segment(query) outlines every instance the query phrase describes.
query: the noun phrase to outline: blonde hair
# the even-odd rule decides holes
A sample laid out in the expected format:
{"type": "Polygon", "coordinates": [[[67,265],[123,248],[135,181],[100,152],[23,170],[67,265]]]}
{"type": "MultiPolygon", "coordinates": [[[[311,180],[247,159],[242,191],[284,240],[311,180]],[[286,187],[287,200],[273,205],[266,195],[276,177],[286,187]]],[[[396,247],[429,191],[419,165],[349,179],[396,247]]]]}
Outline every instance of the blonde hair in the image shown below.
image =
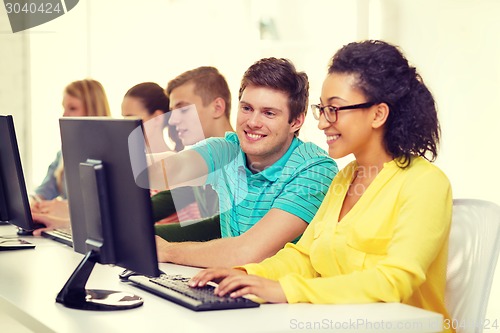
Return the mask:
{"type": "MultiPolygon", "coordinates": [[[[109,105],[105,91],[101,83],[92,79],[86,79],[75,81],[65,87],[64,92],[65,93],[82,101],[86,116],[111,116],[109,105]]],[[[59,164],[54,172],[59,192],[62,193],[62,181],[64,170],[63,158],[62,157],[59,164]]]]}
{"type": "Polygon", "coordinates": [[[105,91],[101,83],[95,80],[89,79],[85,79],[83,80],[75,81],[69,84],[64,90],[65,93],[82,101],[87,116],[110,116],[110,110],[105,91]]]}

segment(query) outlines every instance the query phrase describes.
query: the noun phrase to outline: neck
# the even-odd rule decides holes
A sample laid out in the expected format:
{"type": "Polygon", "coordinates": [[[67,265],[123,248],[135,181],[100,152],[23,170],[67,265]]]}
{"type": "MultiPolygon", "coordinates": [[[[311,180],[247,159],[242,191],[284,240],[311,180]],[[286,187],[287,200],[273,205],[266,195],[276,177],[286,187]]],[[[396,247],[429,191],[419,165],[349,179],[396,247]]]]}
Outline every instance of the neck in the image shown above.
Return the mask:
{"type": "Polygon", "coordinates": [[[386,150],[383,137],[384,133],[382,130],[375,131],[370,138],[368,139],[366,144],[356,151],[354,153],[358,167],[358,170],[363,171],[363,174],[359,173],[358,178],[364,175],[367,177],[371,176],[373,177],[381,171],[383,167],[384,163],[390,162],[393,158],[391,154],[386,150]]]}
{"type": "Polygon", "coordinates": [[[226,132],[234,132],[234,130],[230,123],[228,119],[225,116],[218,119],[211,125],[213,125],[210,131],[210,133],[209,137],[224,137],[226,132]]]}
{"type": "Polygon", "coordinates": [[[271,151],[264,155],[250,155],[245,153],[247,160],[247,166],[252,172],[256,173],[262,171],[276,163],[286,153],[290,147],[293,139],[296,136],[292,136],[282,145],[276,151],[271,151]]]}
{"type": "Polygon", "coordinates": [[[393,160],[392,156],[385,151],[385,148],[380,150],[373,150],[369,153],[361,156],[355,156],[358,167],[358,179],[369,178],[374,178],[382,169],[385,163],[389,162],[393,160]]]}

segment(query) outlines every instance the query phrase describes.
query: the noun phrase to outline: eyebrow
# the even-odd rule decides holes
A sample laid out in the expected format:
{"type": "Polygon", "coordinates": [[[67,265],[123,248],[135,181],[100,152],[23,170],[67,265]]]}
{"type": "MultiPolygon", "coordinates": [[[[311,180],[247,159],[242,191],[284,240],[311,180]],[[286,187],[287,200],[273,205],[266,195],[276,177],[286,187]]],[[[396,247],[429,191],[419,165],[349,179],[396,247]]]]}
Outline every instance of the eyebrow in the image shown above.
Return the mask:
{"type": "MultiPolygon", "coordinates": [[[[341,100],[346,102],[348,101],[340,97],[336,96],[331,96],[333,97],[329,97],[327,100],[327,103],[330,104],[336,100],[341,100]]],[[[322,103],[321,99],[320,97],[320,102],[322,103]]]]}
{"type": "MultiPolygon", "coordinates": [[[[264,111],[271,111],[278,112],[282,113],[284,111],[278,108],[270,107],[264,107],[260,109],[264,111]]],[[[252,104],[244,101],[245,100],[242,100],[238,103],[241,105],[243,104],[251,107],[254,108],[252,104]]]]}
{"type": "Polygon", "coordinates": [[[170,111],[184,107],[188,106],[193,104],[194,103],[189,103],[184,101],[180,101],[178,102],[172,107],[170,108],[169,106],[169,111],[170,111]]]}

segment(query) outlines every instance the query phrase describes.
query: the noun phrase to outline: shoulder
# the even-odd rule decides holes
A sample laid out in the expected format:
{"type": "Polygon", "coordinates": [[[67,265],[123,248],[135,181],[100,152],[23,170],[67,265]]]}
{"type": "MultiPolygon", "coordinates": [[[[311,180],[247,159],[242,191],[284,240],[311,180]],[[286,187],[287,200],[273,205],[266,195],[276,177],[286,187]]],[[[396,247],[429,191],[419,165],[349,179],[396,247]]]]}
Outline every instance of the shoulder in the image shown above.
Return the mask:
{"type": "Polygon", "coordinates": [[[235,143],[239,145],[239,140],[237,134],[234,132],[226,132],[224,138],[223,138],[225,141],[235,143]]]}
{"type": "Polygon", "coordinates": [[[422,157],[415,157],[412,161],[407,170],[409,176],[413,176],[410,178],[417,179],[428,178],[436,180],[440,180],[443,182],[449,183],[448,177],[446,175],[439,167],[422,157]]]}
{"type": "Polygon", "coordinates": [[[435,192],[445,191],[447,192],[451,190],[451,185],[447,176],[439,167],[422,157],[417,157],[412,159],[411,164],[406,168],[405,168],[403,173],[405,187],[408,191],[435,192]]]}
{"type": "Polygon", "coordinates": [[[52,163],[57,163],[55,164],[59,163],[59,161],[63,158],[62,154],[62,150],[59,150],[56,155],[52,163]]]}
{"type": "Polygon", "coordinates": [[[203,149],[207,147],[213,148],[214,147],[223,149],[223,147],[239,147],[239,141],[235,133],[231,132],[227,132],[225,137],[214,137],[208,138],[199,142],[192,146],[192,149],[197,150],[203,149]]]}
{"type": "Polygon", "coordinates": [[[63,151],[59,150],[56,155],[56,156],[49,166],[49,168],[48,172],[52,172],[58,167],[61,162],[63,157],[62,156],[62,152],[63,151]]]}
{"type": "Polygon", "coordinates": [[[241,153],[239,141],[235,133],[228,132],[225,137],[214,137],[206,139],[192,146],[191,149],[195,151],[203,157],[207,164],[213,164],[214,169],[218,165],[222,165],[232,161],[238,162],[237,158],[241,153]]]}
{"type": "Polygon", "coordinates": [[[314,180],[319,181],[329,186],[332,180],[338,172],[338,168],[336,163],[326,152],[316,145],[312,143],[299,142],[301,143],[296,147],[283,167],[282,175],[283,179],[302,179],[301,182],[314,180]]]}
{"type": "Polygon", "coordinates": [[[328,153],[315,144],[310,142],[303,142],[299,140],[299,143],[290,156],[287,165],[297,165],[295,166],[304,165],[324,165],[331,168],[338,170],[335,162],[328,154],[328,153]]]}

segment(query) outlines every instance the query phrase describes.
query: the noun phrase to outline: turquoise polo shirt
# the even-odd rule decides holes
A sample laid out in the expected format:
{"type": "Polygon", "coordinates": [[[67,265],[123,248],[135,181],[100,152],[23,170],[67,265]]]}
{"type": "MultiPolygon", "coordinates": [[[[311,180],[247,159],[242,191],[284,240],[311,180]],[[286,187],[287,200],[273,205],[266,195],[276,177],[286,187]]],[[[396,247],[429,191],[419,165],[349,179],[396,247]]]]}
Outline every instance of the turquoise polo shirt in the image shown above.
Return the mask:
{"type": "Polygon", "coordinates": [[[245,155],[241,149],[237,135],[232,132],[227,132],[224,138],[209,138],[191,147],[202,156],[208,166],[208,175],[206,183],[211,185],[219,196],[221,237],[231,237],[240,235],[252,227],[272,208],[280,209],[297,216],[308,223],[312,220],[329,188],[333,178],[338,171],[336,163],[330,158],[326,152],[313,143],[306,143],[295,137],[286,153],[271,166],[260,172],[253,172],[248,168],[245,155]]]}

